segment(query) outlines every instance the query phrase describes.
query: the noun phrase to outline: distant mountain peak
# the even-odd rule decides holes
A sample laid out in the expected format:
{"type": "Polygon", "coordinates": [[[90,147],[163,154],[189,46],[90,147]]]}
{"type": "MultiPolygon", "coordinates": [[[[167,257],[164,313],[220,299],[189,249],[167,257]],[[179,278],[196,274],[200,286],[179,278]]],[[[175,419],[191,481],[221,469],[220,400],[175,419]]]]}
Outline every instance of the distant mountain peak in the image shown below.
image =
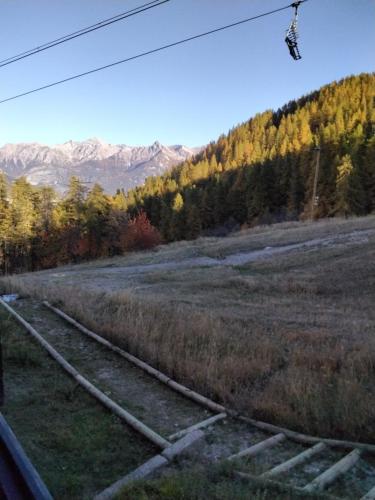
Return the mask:
{"type": "Polygon", "coordinates": [[[53,185],[56,189],[63,191],[72,175],[78,176],[82,181],[101,184],[107,192],[113,193],[119,188],[129,189],[142,184],[149,175],[160,175],[170,168],[194,155],[200,148],[191,149],[184,146],[165,146],[156,140],[151,146],[129,146],[124,144],[114,145],[108,143],[97,137],[92,137],[82,141],[69,140],[62,144],[51,146],[36,143],[6,144],[0,148],[0,169],[13,179],[25,175],[30,182],[35,185],[53,185]]]}

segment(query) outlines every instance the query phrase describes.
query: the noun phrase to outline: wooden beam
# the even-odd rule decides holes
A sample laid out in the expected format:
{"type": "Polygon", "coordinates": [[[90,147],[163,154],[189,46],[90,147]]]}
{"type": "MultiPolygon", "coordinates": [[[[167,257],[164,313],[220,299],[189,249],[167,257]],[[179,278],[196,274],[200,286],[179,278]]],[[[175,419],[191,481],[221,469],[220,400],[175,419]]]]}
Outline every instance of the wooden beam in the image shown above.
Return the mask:
{"type": "Polygon", "coordinates": [[[43,304],[58,315],[74,326],[79,330],[117,353],[132,363],[181,394],[214,412],[220,413],[225,412],[229,415],[242,421],[246,422],[255,427],[273,434],[282,433],[288,438],[297,442],[304,444],[316,444],[323,442],[328,446],[346,449],[359,449],[375,455],[375,444],[371,444],[348,441],[337,440],[311,436],[293,431],[285,428],[264,422],[255,420],[251,418],[239,415],[236,411],[229,409],[194,391],[178,383],[163,373],[111,343],[82,325],[59,309],[44,301],[43,304]]]}
{"type": "Polygon", "coordinates": [[[179,393],[214,412],[218,412],[221,413],[226,411],[225,407],[216,403],[208,398],[178,383],[166,375],[122,349],[116,346],[99,335],[91,331],[59,309],[44,301],[43,304],[62,318],[80,331],[118,354],[130,362],[179,393]]]}
{"type": "Polygon", "coordinates": [[[164,450],[161,454],[154,457],[124,477],[120,479],[100,493],[95,496],[93,500],[111,500],[118,497],[124,487],[130,483],[147,477],[154,472],[164,466],[167,465],[179,455],[183,453],[191,446],[204,437],[204,433],[198,430],[192,432],[187,436],[173,444],[170,448],[164,450]]]}
{"type": "Polygon", "coordinates": [[[314,456],[319,453],[328,448],[324,443],[319,443],[314,446],[310,448],[290,459],[262,474],[260,477],[265,478],[269,478],[287,472],[293,468],[307,461],[314,456]]]}
{"type": "Polygon", "coordinates": [[[169,440],[179,439],[185,435],[194,431],[200,429],[207,427],[227,417],[227,413],[220,413],[198,423],[187,428],[177,432],[169,436],[168,437],[169,440]]]}
{"type": "Polygon", "coordinates": [[[375,500],[375,485],[371,490],[364,495],[360,500],[375,500]]]}
{"type": "Polygon", "coordinates": [[[147,477],[154,472],[169,463],[167,459],[161,455],[156,455],[133,471],[117,481],[95,496],[93,500],[110,500],[116,497],[126,485],[135,481],[143,479],[147,477]]]}
{"type": "MultiPolygon", "coordinates": [[[[240,479],[248,481],[260,488],[268,487],[273,489],[275,493],[279,492],[283,492],[289,494],[288,498],[302,498],[306,500],[306,492],[302,488],[295,486],[289,484],[284,482],[278,482],[271,479],[266,478],[262,478],[259,476],[255,476],[251,474],[245,473],[238,471],[233,471],[234,475],[240,479]]],[[[325,500],[338,500],[336,496],[325,494],[324,497],[325,500]]]]}
{"type": "Polygon", "coordinates": [[[64,370],[80,385],[89,393],[108,409],[126,423],[132,427],[156,445],[162,449],[168,448],[172,444],[148,427],[112,400],[87,380],[54,349],[37,331],[6,303],[0,299],[0,303],[33,337],[64,370]]]}
{"type": "Polygon", "coordinates": [[[235,460],[244,457],[252,457],[271,447],[272,447],[285,440],[286,438],[284,434],[278,434],[271,437],[252,446],[240,452],[229,457],[228,460],[235,460]]]}
{"type": "Polygon", "coordinates": [[[372,444],[356,442],[317,437],[312,436],[300,433],[278,426],[264,422],[255,420],[251,418],[238,415],[238,419],[265,431],[273,433],[283,433],[290,439],[303,444],[316,444],[323,441],[327,446],[348,449],[359,449],[375,455],[375,444],[372,444]]]}
{"type": "Polygon", "coordinates": [[[320,491],[324,489],[337,480],[339,476],[344,474],[357,463],[361,456],[361,450],[355,449],[340,460],[304,487],[303,490],[307,492],[311,492],[320,491]]]}

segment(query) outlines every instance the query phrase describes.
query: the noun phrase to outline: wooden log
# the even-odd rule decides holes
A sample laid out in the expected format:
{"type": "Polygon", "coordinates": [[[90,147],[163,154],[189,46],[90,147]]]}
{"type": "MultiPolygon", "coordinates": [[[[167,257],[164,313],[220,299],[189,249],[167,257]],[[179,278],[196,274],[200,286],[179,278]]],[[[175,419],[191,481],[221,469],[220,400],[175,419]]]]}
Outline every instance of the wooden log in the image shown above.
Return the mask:
{"type": "Polygon", "coordinates": [[[124,477],[120,479],[100,493],[95,496],[93,500],[109,500],[115,498],[121,491],[121,489],[132,482],[143,479],[147,477],[155,471],[169,463],[167,459],[161,455],[157,455],[124,477]]]}
{"type": "Polygon", "coordinates": [[[170,447],[164,450],[161,454],[154,457],[124,477],[120,479],[100,493],[95,496],[93,500],[110,500],[114,498],[117,498],[123,488],[130,483],[147,477],[158,469],[166,465],[177,456],[185,452],[186,449],[204,437],[204,432],[197,430],[199,431],[194,431],[187,436],[171,445],[170,447]]]}
{"type": "Polygon", "coordinates": [[[235,460],[244,457],[252,457],[271,447],[272,447],[285,440],[286,439],[285,435],[280,433],[250,447],[240,452],[229,457],[228,460],[235,460]]]}
{"type": "Polygon", "coordinates": [[[283,433],[290,439],[303,444],[317,444],[323,441],[327,446],[348,449],[352,449],[356,448],[375,455],[375,444],[371,444],[348,441],[337,440],[311,436],[293,431],[285,428],[239,415],[234,411],[216,403],[208,398],[174,381],[166,375],[147,364],[129,353],[114,345],[102,337],[89,330],[59,309],[50,305],[46,300],[43,304],[82,332],[114,351],[132,363],[170,387],[176,391],[191,399],[214,412],[220,413],[225,412],[229,415],[248,423],[260,429],[273,434],[283,433]]]}
{"type": "Polygon", "coordinates": [[[195,430],[174,443],[170,446],[162,451],[161,454],[163,456],[170,461],[171,461],[177,456],[183,453],[186,449],[190,447],[195,443],[203,438],[204,438],[204,432],[200,430],[195,430]]]}
{"type": "MultiPolygon", "coordinates": [[[[268,487],[275,491],[275,493],[280,492],[286,493],[290,495],[288,498],[298,498],[300,497],[306,500],[306,492],[302,488],[295,486],[290,485],[284,482],[278,482],[271,479],[266,478],[262,478],[248,473],[244,473],[239,471],[233,471],[235,476],[242,480],[246,480],[252,483],[258,487],[263,488],[268,487]]],[[[325,500],[337,500],[336,496],[325,494],[324,497],[325,500]]]]}
{"type": "Polygon", "coordinates": [[[89,393],[108,409],[118,416],[121,419],[148,439],[161,449],[165,449],[171,445],[168,441],[148,427],[112,400],[87,380],[54,349],[37,331],[6,303],[0,299],[0,304],[24,327],[62,368],[80,385],[89,393]]]}
{"type": "Polygon", "coordinates": [[[269,478],[287,472],[293,468],[307,461],[314,456],[319,453],[328,448],[324,443],[319,443],[292,458],[269,470],[262,474],[260,477],[265,478],[269,478]]]}
{"type": "Polygon", "coordinates": [[[303,444],[316,444],[323,441],[327,446],[348,449],[359,449],[375,455],[375,444],[371,444],[356,442],[317,437],[315,437],[300,433],[279,426],[255,420],[251,418],[238,415],[238,419],[267,432],[274,433],[283,433],[290,439],[303,444]]]}
{"type": "Polygon", "coordinates": [[[364,495],[360,500],[375,500],[375,485],[371,490],[364,495]]]}
{"type": "Polygon", "coordinates": [[[221,413],[226,411],[225,407],[216,403],[208,398],[178,383],[166,375],[122,349],[116,346],[102,337],[87,328],[75,320],[59,309],[44,301],[43,304],[58,315],[83,333],[115,352],[127,360],[163,383],[167,385],[177,392],[205,407],[212,411],[221,413]]]}
{"type": "Polygon", "coordinates": [[[344,474],[357,463],[361,456],[361,450],[355,449],[316,478],[302,489],[307,492],[311,492],[320,491],[327,487],[334,482],[340,475],[344,474]]]}
{"type": "Polygon", "coordinates": [[[227,413],[220,413],[187,428],[177,432],[169,436],[168,435],[168,440],[171,440],[178,439],[189,433],[193,432],[193,431],[207,427],[217,422],[218,421],[223,419],[227,417],[227,413]]]}

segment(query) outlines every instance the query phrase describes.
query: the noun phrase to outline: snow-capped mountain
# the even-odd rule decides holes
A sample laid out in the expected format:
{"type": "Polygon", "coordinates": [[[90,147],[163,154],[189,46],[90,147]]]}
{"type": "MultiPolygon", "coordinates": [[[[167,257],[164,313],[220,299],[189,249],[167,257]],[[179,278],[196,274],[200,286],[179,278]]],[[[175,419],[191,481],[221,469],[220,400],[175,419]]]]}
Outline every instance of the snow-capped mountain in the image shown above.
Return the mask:
{"type": "Polygon", "coordinates": [[[49,185],[61,192],[65,190],[71,176],[78,176],[83,182],[101,184],[107,193],[113,193],[119,188],[129,189],[143,183],[146,177],[161,174],[171,167],[185,160],[199,152],[200,148],[188,148],[184,146],[165,146],[157,142],[147,147],[133,147],[121,144],[117,145],[108,144],[98,139],[94,138],[81,142],[70,141],[52,147],[35,143],[7,144],[0,148],[0,168],[11,180],[24,175],[33,185],[49,185]]]}

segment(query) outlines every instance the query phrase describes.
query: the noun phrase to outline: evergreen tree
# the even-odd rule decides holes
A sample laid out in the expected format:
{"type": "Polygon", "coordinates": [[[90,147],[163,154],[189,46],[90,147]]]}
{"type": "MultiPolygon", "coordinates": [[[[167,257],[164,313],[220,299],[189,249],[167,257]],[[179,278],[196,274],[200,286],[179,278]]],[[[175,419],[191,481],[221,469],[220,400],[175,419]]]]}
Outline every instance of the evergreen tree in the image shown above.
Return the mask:
{"type": "Polygon", "coordinates": [[[103,251],[106,252],[102,248],[106,241],[108,228],[107,228],[109,213],[110,215],[111,206],[109,197],[104,194],[104,190],[99,184],[95,184],[88,194],[86,201],[86,214],[85,212],[86,227],[88,234],[90,256],[95,257],[102,255],[103,251]]]}
{"type": "Polygon", "coordinates": [[[236,127],[202,150],[199,154],[160,176],[147,179],[144,184],[126,193],[120,188],[114,197],[107,196],[99,185],[93,186],[89,193],[76,176],[71,179],[66,194],[60,199],[52,189],[33,187],[22,177],[8,187],[4,175],[0,174],[0,268],[5,272],[35,269],[102,255],[115,255],[139,246],[143,248],[160,241],[160,235],[152,226],[158,227],[166,241],[198,237],[202,231],[234,221],[251,223],[277,221],[285,217],[310,215],[316,160],[315,144],[320,144],[321,151],[318,187],[319,205],[315,215],[322,217],[337,214],[364,214],[375,211],[375,117],[374,100],[375,74],[364,74],[336,82],[298,100],[290,102],[277,111],[267,111],[236,127]]]}
{"type": "Polygon", "coordinates": [[[4,273],[6,273],[8,268],[8,248],[9,238],[11,234],[11,224],[9,206],[8,193],[8,189],[5,174],[0,173],[0,269],[4,273]]]}
{"type": "Polygon", "coordinates": [[[86,189],[82,182],[76,176],[72,176],[70,180],[68,190],[61,206],[62,209],[61,218],[65,225],[76,226],[78,227],[83,225],[85,213],[85,207],[86,189]]]}
{"type": "Polygon", "coordinates": [[[352,214],[368,213],[375,208],[375,189],[373,125],[375,118],[373,103],[374,74],[363,74],[328,85],[317,91],[296,101],[292,101],[275,112],[269,110],[234,128],[225,136],[221,136],[216,143],[211,143],[198,155],[160,177],[147,180],[144,187],[139,187],[128,194],[130,211],[145,209],[154,224],[161,229],[168,241],[185,237],[189,234],[187,220],[194,219],[192,205],[199,209],[200,226],[205,230],[233,218],[240,222],[247,219],[250,224],[264,220],[279,220],[284,216],[302,217],[311,212],[311,201],[316,161],[315,144],[321,144],[320,169],[318,183],[319,204],[316,211],[317,218],[348,210],[352,214]],[[337,179],[337,158],[341,159],[349,154],[355,169],[345,182],[337,179]],[[172,207],[173,201],[169,195],[178,193],[184,198],[184,216],[178,220],[172,207]],[[343,200],[342,191],[346,193],[343,200]]]}
{"type": "Polygon", "coordinates": [[[178,192],[174,197],[172,201],[172,213],[169,228],[169,234],[170,239],[175,240],[181,239],[183,236],[183,232],[182,227],[183,229],[184,211],[184,201],[182,195],[178,192]]]}
{"type": "Polygon", "coordinates": [[[201,233],[202,227],[199,210],[197,206],[192,205],[187,209],[186,224],[186,229],[185,233],[187,239],[194,239],[198,237],[201,233]]]}
{"type": "Polygon", "coordinates": [[[334,213],[339,215],[343,215],[347,216],[351,211],[351,206],[349,198],[350,184],[350,179],[353,174],[353,167],[350,155],[345,155],[342,159],[340,163],[337,168],[336,191],[334,213]]]}

